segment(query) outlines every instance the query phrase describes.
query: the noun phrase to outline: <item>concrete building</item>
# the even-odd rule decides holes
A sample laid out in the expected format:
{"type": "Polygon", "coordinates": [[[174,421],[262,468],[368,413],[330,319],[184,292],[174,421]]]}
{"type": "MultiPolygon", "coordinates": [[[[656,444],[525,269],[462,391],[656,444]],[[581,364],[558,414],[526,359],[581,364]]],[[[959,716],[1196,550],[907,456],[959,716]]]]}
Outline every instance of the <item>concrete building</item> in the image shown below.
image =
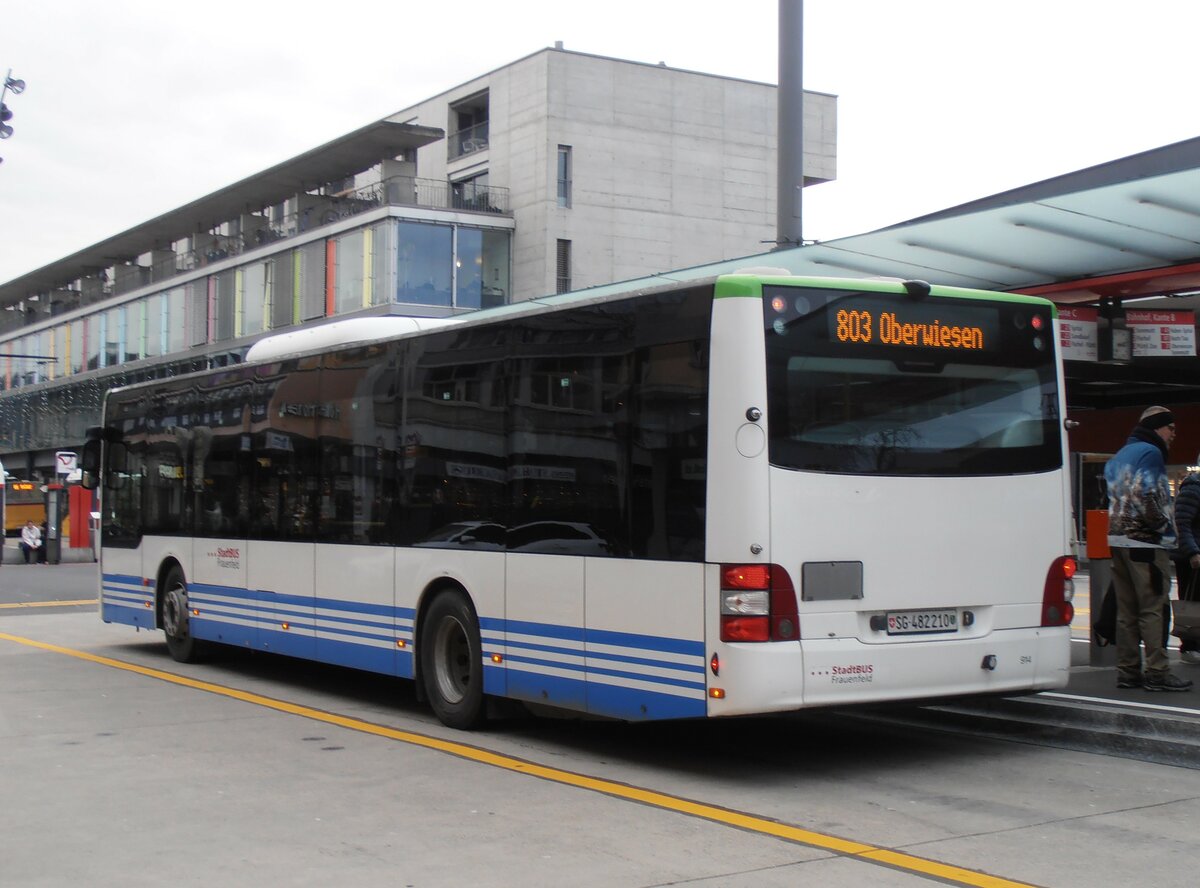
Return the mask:
{"type": "MultiPolygon", "coordinates": [[[[103,391],[133,382],[239,362],[254,341],[272,332],[356,316],[437,317],[762,252],[775,238],[776,88],[771,85],[553,49],[540,51],[0,286],[0,458],[12,476],[52,479],[56,452],[81,447],[87,427],[97,424],[103,391]]],[[[805,184],[833,179],[836,167],[836,99],[828,94],[805,94],[805,184]]]]}
{"type": "MultiPolygon", "coordinates": [[[[555,49],[542,51],[397,113],[395,120],[448,130],[447,140],[418,148],[417,163],[423,175],[448,180],[464,196],[480,185],[506,187],[515,224],[513,286],[518,298],[585,288],[657,272],[759,253],[775,243],[776,89],[770,85],[571,52],[555,49]]],[[[836,173],[836,98],[811,91],[804,100],[804,165],[806,185],[832,180],[836,173]]]]}

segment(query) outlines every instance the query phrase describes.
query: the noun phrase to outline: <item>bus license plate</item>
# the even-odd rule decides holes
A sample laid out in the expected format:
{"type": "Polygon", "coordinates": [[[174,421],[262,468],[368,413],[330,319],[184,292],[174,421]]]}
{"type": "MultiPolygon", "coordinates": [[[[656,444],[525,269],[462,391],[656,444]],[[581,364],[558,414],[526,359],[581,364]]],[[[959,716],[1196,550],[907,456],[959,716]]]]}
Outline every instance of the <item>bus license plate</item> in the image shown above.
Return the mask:
{"type": "Polygon", "coordinates": [[[892,635],[948,633],[956,632],[958,628],[958,615],[956,610],[940,610],[889,612],[887,616],[887,634],[892,635]]]}

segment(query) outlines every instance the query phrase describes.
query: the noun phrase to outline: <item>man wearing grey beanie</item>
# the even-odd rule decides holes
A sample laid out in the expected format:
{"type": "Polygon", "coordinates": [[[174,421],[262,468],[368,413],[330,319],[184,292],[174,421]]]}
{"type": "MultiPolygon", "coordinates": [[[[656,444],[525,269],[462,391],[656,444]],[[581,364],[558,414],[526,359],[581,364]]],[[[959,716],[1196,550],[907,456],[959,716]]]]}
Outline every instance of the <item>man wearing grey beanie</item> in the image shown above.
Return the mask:
{"type": "Polygon", "coordinates": [[[1117,688],[1143,687],[1146,691],[1190,691],[1193,683],[1171,673],[1164,642],[1163,609],[1170,593],[1170,552],[1174,547],[1176,538],[1165,459],[1176,432],[1175,417],[1166,407],[1154,406],[1144,411],[1123,448],[1110,459],[1104,468],[1109,500],[1109,542],[1113,557],[1113,578],[1117,609],[1117,688]]]}

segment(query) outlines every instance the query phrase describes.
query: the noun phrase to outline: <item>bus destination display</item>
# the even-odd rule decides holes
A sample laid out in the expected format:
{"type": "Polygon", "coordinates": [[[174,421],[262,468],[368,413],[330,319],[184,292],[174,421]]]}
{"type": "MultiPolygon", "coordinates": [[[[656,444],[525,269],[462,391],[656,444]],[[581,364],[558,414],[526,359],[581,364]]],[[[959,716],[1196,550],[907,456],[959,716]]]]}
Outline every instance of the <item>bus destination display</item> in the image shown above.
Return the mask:
{"type": "MultiPolygon", "coordinates": [[[[853,351],[879,348],[963,354],[994,354],[1004,349],[1000,307],[971,300],[930,297],[918,299],[870,293],[825,291],[805,288],[764,287],[768,326],[776,335],[807,340],[811,349],[824,342],[853,351]]],[[[1013,315],[1015,327],[1029,326],[1029,333],[1036,337],[1046,322],[1035,314],[1029,318],[1013,315]]]]}
{"type": "Polygon", "coordinates": [[[950,305],[944,302],[933,305],[926,303],[909,303],[893,300],[883,303],[872,300],[839,300],[828,307],[827,314],[830,336],[834,341],[849,345],[860,344],[956,351],[987,351],[995,348],[998,322],[994,309],[950,305]]]}

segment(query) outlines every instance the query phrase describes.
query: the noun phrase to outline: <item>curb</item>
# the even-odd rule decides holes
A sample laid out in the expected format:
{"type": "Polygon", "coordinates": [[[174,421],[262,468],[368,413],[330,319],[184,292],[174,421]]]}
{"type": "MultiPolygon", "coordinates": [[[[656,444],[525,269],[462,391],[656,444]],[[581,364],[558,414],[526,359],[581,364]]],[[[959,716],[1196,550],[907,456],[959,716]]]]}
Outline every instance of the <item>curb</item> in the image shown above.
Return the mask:
{"type": "Polygon", "coordinates": [[[1053,696],[1040,694],[1021,697],[998,697],[906,707],[891,706],[844,713],[850,717],[958,733],[1121,757],[1200,770],[1200,734],[1195,713],[1166,711],[1169,706],[1136,708],[1091,698],[1072,700],[1068,695],[1057,693],[1053,696]]]}

